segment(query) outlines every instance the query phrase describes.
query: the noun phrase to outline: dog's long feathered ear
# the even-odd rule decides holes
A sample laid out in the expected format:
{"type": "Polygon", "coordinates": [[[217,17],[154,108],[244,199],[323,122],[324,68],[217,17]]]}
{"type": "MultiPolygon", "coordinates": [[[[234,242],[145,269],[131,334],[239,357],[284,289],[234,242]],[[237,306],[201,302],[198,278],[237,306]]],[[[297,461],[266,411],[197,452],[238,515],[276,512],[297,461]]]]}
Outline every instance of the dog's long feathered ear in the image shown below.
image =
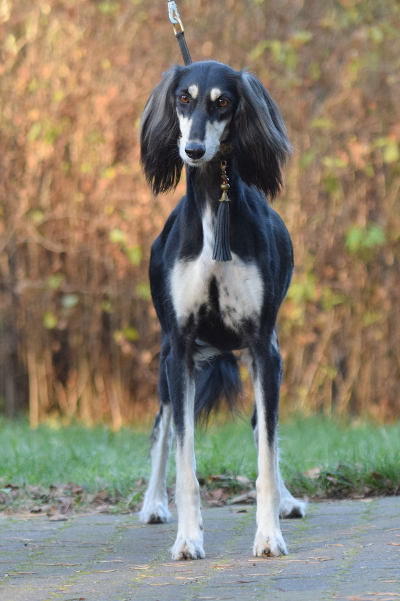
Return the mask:
{"type": "Polygon", "coordinates": [[[260,81],[254,76],[242,70],[238,83],[239,103],[235,117],[233,135],[234,155],[241,178],[249,185],[254,185],[265,193],[272,200],[282,188],[282,174],[281,170],[290,152],[290,146],[285,127],[277,107],[260,81]]]}
{"type": "Polygon", "coordinates": [[[176,88],[181,67],[177,64],[165,74],[161,82],[152,93],[145,107],[141,122],[141,159],[146,178],[155,194],[167,191],[176,187],[180,179],[183,162],[179,155],[178,146],[178,138],[180,134],[179,123],[176,111],[174,92],[176,88]]]}

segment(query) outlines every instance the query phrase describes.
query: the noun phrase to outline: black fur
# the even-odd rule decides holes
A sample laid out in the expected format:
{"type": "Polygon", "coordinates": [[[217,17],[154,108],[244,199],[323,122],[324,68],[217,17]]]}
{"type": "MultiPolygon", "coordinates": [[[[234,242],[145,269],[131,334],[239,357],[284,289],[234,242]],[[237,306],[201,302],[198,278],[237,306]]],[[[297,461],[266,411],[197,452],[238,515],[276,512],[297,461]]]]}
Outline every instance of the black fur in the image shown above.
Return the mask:
{"type": "Polygon", "coordinates": [[[176,86],[180,67],[177,66],[166,74],[149,99],[142,117],[141,140],[141,159],[147,179],[155,194],[175,188],[180,179],[183,163],[178,151],[177,142],[180,131],[175,106],[175,98],[171,92],[176,86]]]}
{"type": "Polygon", "coordinates": [[[202,364],[196,375],[195,414],[195,419],[203,418],[206,422],[212,410],[218,409],[220,404],[224,399],[227,403],[230,410],[235,410],[238,398],[242,390],[237,361],[236,357],[231,353],[215,356],[202,364]]]}
{"type": "Polygon", "coordinates": [[[152,474],[141,513],[142,521],[166,521],[169,517],[165,480],[167,439],[172,415],[176,438],[177,476],[178,535],[172,553],[175,559],[204,557],[198,488],[194,459],[194,418],[209,414],[225,397],[232,408],[241,390],[237,360],[233,351],[246,350],[255,392],[256,406],[252,421],[259,449],[259,477],[257,482],[258,526],[253,551],[255,555],[277,555],[287,553],[278,522],[280,500],[284,499],[283,514],[296,511],[304,515],[304,507],[290,495],[279,476],[276,443],[279,391],[282,374],[282,363],[275,329],[277,314],[289,286],[293,269],[292,244],[284,223],[266,201],[275,197],[282,185],[282,168],[290,151],[290,145],[278,109],[258,79],[245,71],[238,72],[225,65],[210,61],[170,69],[153,92],[144,111],[141,134],[142,162],[146,177],[155,194],[176,188],[185,162],[187,181],[187,192],[173,211],[152,247],[150,266],[150,282],[153,301],[162,329],[159,394],[163,409],[156,420],[152,474]],[[227,173],[230,179],[229,243],[233,261],[221,262],[212,260],[215,226],[221,192],[221,159],[227,162],[227,173]]]}
{"type": "MultiPolygon", "coordinates": [[[[292,274],[292,251],[289,237],[281,220],[265,201],[262,192],[272,199],[282,186],[281,169],[290,150],[285,128],[276,105],[258,79],[245,71],[237,72],[229,67],[210,61],[185,67],[175,66],[165,74],[162,81],[153,92],[143,113],[141,135],[141,159],[147,179],[155,194],[173,189],[179,181],[183,162],[178,149],[180,131],[176,105],[177,90],[186,87],[181,83],[196,71],[195,80],[208,80],[208,87],[221,86],[221,79],[225,78],[234,110],[228,136],[224,142],[231,184],[231,250],[245,261],[254,260],[262,266],[266,295],[262,325],[267,341],[271,337],[278,308],[285,295],[292,274]]],[[[168,286],[169,274],[176,260],[192,260],[200,254],[203,243],[201,216],[205,206],[205,195],[209,195],[216,213],[220,180],[219,159],[222,155],[218,154],[215,159],[200,168],[187,166],[187,193],[169,217],[162,233],[153,245],[150,269],[151,290],[155,306],[164,334],[164,350],[160,364],[161,380],[164,384],[161,400],[169,403],[170,395],[163,372],[166,368],[165,340],[176,340],[190,368],[194,368],[193,345],[196,338],[204,340],[212,347],[226,353],[211,362],[199,372],[195,369],[196,387],[196,417],[200,416],[201,408],[208,414],[224,393],[232,405],[240,390],[236,362],[229,351],[255,345],[255,324],[249,320],[243,324],[242,332],[234,332],[223,325],[218,306],[217,291],[212,292],[213,280],[210,285],[209,306],[199,308],[198,316],[189,321],[181,329],[177,324],[168,286]],[[211,380],[211,364],[218,367],[211,380]],[[215,385],[215,395],[210,391],[215,385]],[[217,373],[221,378],[219,385],[217,373]]],[[[279,364],[273,371],[280,374],[280,357],[273,360],[274,352],[269,352],[272,361],[279,364]]],[[[274,417],[269,429],[272,439],[276,421],[274,417]]],[[[175,429],[180,432],[179,415],[175,429]]],[[[276,405],[268,409],[275,413],[276,405]]]]}

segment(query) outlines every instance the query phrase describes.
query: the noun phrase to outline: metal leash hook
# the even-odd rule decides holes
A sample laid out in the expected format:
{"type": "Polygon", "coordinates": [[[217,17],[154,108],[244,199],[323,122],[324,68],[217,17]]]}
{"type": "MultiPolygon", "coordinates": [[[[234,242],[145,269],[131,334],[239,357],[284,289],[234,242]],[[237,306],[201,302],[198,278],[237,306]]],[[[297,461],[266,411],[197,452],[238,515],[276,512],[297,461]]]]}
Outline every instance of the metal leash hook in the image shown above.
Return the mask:
{"type": "Polygon", "coordinates": [[[169,2],[168,0],[168,6],[169,18],[171,22],[173,25],[175,35],[177,35],[177,33],[175,25],[179,23],[181,30],[182,34],[184,32],[184,28],[178,11],[177,6],[175,1],[170,0],[169,2]]]}
{"type": "Polygon", "coordinates": [[[174,32],[179,44],[181,52],[185,65],[189,65],[193,62],[191,58],[190,54],[184,35],[184,27],[179,14],[177,6],[175,1],[169,0],[168,3],[168,8],[169,18],[173,26],[174,32]],[[178,32],[176,26],[178,24],[180,29],[178,32]]]}

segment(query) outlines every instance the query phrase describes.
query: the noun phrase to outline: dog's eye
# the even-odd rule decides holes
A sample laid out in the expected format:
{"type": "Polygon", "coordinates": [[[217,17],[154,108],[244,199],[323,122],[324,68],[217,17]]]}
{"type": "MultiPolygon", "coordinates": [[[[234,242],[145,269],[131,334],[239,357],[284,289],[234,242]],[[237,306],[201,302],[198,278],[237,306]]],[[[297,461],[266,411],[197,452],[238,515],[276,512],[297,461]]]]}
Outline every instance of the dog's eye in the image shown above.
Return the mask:
{"type": "Polygon", "coordinates": [[[229,100],[225,98],[222,97],[217,100],[217,105],[222,108],[224,108],[229,105],[229,100]]]}
{"type": "Polygon", "coordinates": [[[190,97],[189,96],[185,94],[181,94],[179,97],[179,100],[183,103],[189,103],[190,99],[190,97]]]}

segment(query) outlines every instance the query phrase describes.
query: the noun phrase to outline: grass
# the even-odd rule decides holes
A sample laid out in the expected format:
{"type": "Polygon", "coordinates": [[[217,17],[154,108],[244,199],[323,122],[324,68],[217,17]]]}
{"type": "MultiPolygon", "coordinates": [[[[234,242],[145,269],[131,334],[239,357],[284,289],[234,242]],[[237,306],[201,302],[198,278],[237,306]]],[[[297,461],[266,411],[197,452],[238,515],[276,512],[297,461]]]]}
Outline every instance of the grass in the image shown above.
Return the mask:
{"type": "MultiPolygon", "coordinates": [[[[336,421],[317,417],[299,419],[280,425],[280,462],[283,476],[291,491],[296,494],[322,498],[330,497],[363,496],[374,494],[395,494],[400,491],[400,424],[381,426],[366,423],[360,424],[342,424],[336,421]]],[[[197,467],[199,475],[207,480],[209,473],[222,473],[234,476],[246,474],[253,482],[256,478],[256,453],[250,429],[246,423],[238,420],[235,425],[230,424],[198,437],[198,456],[197,467]]]]}
{"type": "MultiPolygon", "coordinates": [[[[3,420],[0,424],[0,508],[28,507],[61,503],[73,497],[75,507],[106,503],[118,509],[135,508],[141,498],[150,470],[149,452],[150,448],[149,433],[125,428],[118,432],[102,427],[88,429],[79,425],[56,428],[43,425],[32,431],[24,421],[10,422],[3,420]]],[[[347,425],[321,418],[314,417],[296,420],[280,426],[281,465],[284,478],[292,492],[298,495],[321,498],[383,494],[397,494],[400,490],[400,424],[382,427],[370,424],[347,425]]],[[[207,491],[217,488],[224,488],[223,502],[242,487],[248,490],[252,487],[256,476],[257,459],[250,426],[247,421],[237,418],[234,422],[219,424],[215,422],[207,432],[199,430],[196,435],[197,476],[207,491]],[[237,481],[236,476],[245,476],[251,481],[246,485],[237,481]]],[[[169,468],[168,482],[172,486],[174,475],[173,456],[169,468]]]]}

